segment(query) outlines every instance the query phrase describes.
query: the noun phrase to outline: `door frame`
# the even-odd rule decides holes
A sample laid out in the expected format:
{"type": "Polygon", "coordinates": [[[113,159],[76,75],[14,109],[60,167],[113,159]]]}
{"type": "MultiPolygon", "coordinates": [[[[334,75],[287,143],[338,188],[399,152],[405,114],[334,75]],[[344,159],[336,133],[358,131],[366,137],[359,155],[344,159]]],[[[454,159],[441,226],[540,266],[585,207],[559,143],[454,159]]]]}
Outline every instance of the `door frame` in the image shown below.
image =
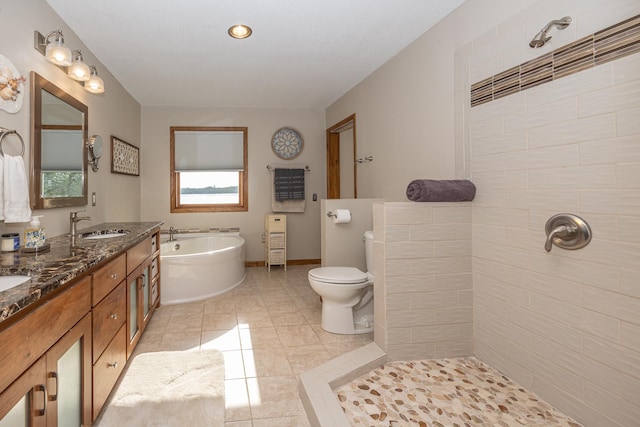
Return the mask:
{"type": "MultiPolygon", "coordinates": [[[[355,159],[357,150],[356,137],[356,115],[355,113],[326,129],[326,159],[327,191],[327,199],[340,199],[340,133],[346,130],[353,129],[353,154],[355,159]]],[[[354,198],[357,198],[357,165],[355,161],[353,164],[354,184],[354,198]]]]}

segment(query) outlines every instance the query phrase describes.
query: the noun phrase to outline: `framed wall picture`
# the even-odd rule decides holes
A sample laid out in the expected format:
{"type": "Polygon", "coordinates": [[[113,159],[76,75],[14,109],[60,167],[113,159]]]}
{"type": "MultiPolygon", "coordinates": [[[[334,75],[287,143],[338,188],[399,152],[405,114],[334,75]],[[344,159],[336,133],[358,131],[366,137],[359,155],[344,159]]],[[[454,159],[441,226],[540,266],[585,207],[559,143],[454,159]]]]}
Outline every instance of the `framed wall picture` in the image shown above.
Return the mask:
{"type": "Polygon", "coordinates": [[[129,175],[139,176],[139,148],[124,141],[112,135],[111,138],[111,172],[129,175]]]}

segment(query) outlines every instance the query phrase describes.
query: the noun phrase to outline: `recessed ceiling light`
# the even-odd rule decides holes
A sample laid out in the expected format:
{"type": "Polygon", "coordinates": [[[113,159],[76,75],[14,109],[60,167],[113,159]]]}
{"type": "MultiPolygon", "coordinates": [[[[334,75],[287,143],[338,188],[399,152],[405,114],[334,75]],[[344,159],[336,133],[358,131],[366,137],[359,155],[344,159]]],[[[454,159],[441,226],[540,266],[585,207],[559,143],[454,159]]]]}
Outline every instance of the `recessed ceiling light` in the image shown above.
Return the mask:
{"type": "Polygon", "coordinates": [[[232,38],[240,39],[244,39],[249,37],[252,33],[252,29],[248,26],[243,24],[238,24],[229,28],[228,33],[232,38]]]}

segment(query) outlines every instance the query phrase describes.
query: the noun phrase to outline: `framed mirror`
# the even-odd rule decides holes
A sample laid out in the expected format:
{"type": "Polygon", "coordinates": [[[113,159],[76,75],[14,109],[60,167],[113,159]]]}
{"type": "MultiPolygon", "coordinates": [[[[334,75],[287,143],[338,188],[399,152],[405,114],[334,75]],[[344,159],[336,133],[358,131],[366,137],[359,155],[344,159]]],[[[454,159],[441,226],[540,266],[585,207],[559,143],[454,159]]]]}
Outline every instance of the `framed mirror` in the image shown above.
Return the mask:
{"type": "Polygon", "coordinates": [[[87,205],[87,163],[88,107],[35,72],[31,72],[31,161],[30,192],[32,209],[43,209],[87,205]]]}

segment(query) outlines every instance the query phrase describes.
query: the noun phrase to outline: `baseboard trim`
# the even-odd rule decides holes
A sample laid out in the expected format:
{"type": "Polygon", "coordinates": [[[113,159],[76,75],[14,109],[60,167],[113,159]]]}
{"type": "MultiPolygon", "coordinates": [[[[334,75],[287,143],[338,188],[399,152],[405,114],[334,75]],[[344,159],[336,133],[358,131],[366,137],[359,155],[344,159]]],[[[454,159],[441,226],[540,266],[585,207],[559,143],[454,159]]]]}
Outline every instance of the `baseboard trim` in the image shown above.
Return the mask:
{"type": "MultiPolygon", "coordinates": [[[[299,259],[297,260],[287,260],[287,265],[303,265],[320,264],[322,259],[299,259]]],[[[265,266],[265,261],[245,261],[245,267],[254,267],[265,266]]]]}

